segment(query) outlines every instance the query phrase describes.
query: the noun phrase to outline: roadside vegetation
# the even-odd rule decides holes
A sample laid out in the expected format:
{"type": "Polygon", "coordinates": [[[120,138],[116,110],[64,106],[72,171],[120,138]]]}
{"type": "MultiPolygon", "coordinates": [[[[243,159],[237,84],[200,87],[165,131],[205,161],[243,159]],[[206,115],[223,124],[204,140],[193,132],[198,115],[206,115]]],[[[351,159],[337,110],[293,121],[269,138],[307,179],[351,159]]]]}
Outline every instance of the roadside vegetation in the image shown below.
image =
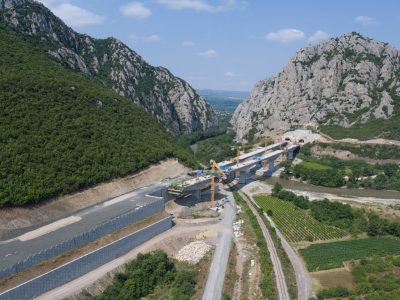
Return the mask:
{"type": "Polygon", "coordinates": [[[194,267],[186,264],[181,264],[177,265],[174,261],[169,258],[165,252],[158,250],[154,252],[146,254],[139,254],[137,258],[126,265],[123,273],[116,274],[113,283],[107,287],[105,291],[100,295],[92,298],[93,300],[130,299],[134,300],[149,296],[151,298],[153,293],[158,289],[162,289],[162,297],[157,299],[169,300],[167,299],[176,300],[189,300],[195,292],[196,278],[194,267]]]}
{"type": "Polygon", "coordinates": [[[0,207],[34,204],[53,197],[73,192],[111,179],[128,175],[169,157],[176,157],[185,164],[193,167],[197,166],[196,160],[189,149],[180,145],[177,140],[167,133],[150,114],[127,99],[121,97],[100,83],[78,72],[64,68],[50,58],[45,48],[36,40],[19,35],[0,25],[0,92],[0,187],[0,207]]]}
{"type": "Polygon", "coordinates": [[[281,177],[288,178],[291,176],[310,182],[311,184],[329,187],[339,187],[346,186],[349,188],[361,188],[381,189],[396,190],[400,191],[400,166],[394,163],[378,164],[370,164],[361,160],[344,160],[331,156],[325,156],[318,158],[311,155],[310,145],[305,145],[299,157],[304,161],[294,166],[290,162],[284,164],[285,169],[281,177]]]}
{"type": "Polygon", "coordinates": [[[277,294],[274,274],[266,242],[263,235],[262,231],[255,216],[252,211],[247,204],[241,197],[238,192],[234,192],[233,194],[236,202],[239,204],[248,217],[250,224],[254,231],[260,259],[260,264],[262,275],[260,285],[263,296],[269,299],[277,299],[277,294]]]}
{"type": "Polygon", "coordinates": [[[272,227],[270,223],[267,219],[263,213],[265,211],[260,211],[260,215],[270,234],[274,242],[275,247],[277,251],[278,256],[281,263],[289,293],[291,299],[297,299],[297,284],[295,271],[282,245],[281,239],[278,236],[274,227],[272,227]]]}
{"type": "Polygon", "coordinates": [[[395,145],[379,144],[355,144],[343,142],[335,142],[333,143],[314,143],[309,146],[312,147],[315,145],[324,148],[330,147],[334,149],[341,150],[345,150],[350,152],[361,157],[375,159],[400,159],[400,146],[395,145]]]}
{"type": "Polygon", "coordinates": [[[371,238],[366,238],[335,242],[314,244],[299,250],[300,253],[303,257],[310,272],[330,269],[343,267],[343,263],[348,261],[362,259],[368,257],[375,256],[400,255],[400,239],[392,237],[369,237],[371,238]]]}
{"type": "Polygon", "coordinates": [[[346,299],[353,300],[357,299],[376,300],[389,300],[400,299],[400,256],[388,256],[383,258],[374,257],[358,261],[352,263],[351,274],[355,283],[355,287],[351,289],[342,286],[338,286],[326,289],[322,289],[318,294],[318,299],[346,299]]]}

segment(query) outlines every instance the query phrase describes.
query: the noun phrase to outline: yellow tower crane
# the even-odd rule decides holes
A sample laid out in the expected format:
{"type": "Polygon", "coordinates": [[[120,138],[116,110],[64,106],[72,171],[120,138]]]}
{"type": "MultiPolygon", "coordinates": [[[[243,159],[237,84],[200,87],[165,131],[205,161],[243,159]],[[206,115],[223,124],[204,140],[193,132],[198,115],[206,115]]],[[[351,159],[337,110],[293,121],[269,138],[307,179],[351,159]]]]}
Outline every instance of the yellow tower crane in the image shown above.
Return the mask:
{"type": "Polygon", "coordinates": [[[214,208],[215,202],[215,174],[216,172],[222,174],[222,178],[225,179],[226,177],[225,173],[220,169],[218,165],[214,160],[210,160],[211,166],[211,171],[212,175],[211,180],[211,208],[214,208]]]}

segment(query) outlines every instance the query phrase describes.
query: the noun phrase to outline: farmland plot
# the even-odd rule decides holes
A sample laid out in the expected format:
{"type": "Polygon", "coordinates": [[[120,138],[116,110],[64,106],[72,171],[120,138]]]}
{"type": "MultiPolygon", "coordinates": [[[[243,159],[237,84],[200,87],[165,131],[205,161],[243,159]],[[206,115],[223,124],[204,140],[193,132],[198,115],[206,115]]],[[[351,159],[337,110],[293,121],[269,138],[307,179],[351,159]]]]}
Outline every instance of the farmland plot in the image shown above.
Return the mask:
{"type": "Polygon", "coordinates": [[[281,200],[271,196],[255,196],[254,198],[258,205],[266,211],[271,210],[273,215],[271,217],[279,229],[289,242],[293,242],[327,240],[342,238],[348,234],[344,231],[335,227],[326,225],[318,221],[308,214],[307,211],[300,209],[290,202],[281,200]]]}

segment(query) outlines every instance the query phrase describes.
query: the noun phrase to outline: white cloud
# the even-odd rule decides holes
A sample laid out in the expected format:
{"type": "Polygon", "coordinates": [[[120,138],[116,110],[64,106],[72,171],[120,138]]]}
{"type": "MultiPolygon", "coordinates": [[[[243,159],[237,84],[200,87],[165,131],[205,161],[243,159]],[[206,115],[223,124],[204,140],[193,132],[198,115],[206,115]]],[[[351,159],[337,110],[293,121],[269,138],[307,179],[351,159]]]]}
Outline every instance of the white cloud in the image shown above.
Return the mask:
{"type": "Polygon", "coordinates": [[[157,35],[153,34],[148,36],[143,36],[131,35],[130,38],[134,44],[135,43],[141,42],[148,43],[155,43],[160,42],[161,38],[157,35]]]}
{"type": "Polygon", "coordinates": [[[316,43],[329,39],[331,36],[327,33],[323,31],[319,30],[314,33],[314,34],[309,37],[307,41],[310,43],[316,43]]]}
{"type": "Polygon", "coordinates": [[[217,52],[213,49],[209,49],[209,50],[199,53],[200,56],[206,58],[213,58],[217,56],[217,52]]]}
{"type": "Polygon", "coordinates": [[[67,2],[50,0],[40,0],[43,4],[49,8],[54,14],[63,20],[68,26],[84,27],[82,26],[101,24],[106,19],[102,16],[97,15],[90,11],[75,5],[73,5],[67,2]]]}
{"type": "Polygon", "coordinates": [[[151,43],[155,43],[160,41],[161,40],[159,36],[157,35],[149,35],[151,36],[144,37],[143,40],[144,42],[151,43]]]}
{"type": "Polygon", "coordinates": [[[236,0],[220,0],[218,4],[213,4],[215,5],[210,4],[206,1],[202,0],[155,0],[158,4],[166,6],[167,8],[175,10],[190,9],[198,11],[215,12],[225,11],[239,7],[246,2],[244,2],[239,4],[236,0]]]}
{"type": "Polygon", "coordinates": [[[295,41],[304,39],[305,35],[303,31],[296,29],[292,29],[288,28],[290,29],[282,29],[275,32],[271,32],[266,35],[264,39],[271,41],[277,41],[283,43],[287,43],[295,41]]]}
{"type": "Polygon", "coordinates": [[[149,17],[152,14],[150,9],[146,8],[142,3],[138,2],[134,2],[126,4],[120,7],[120,11],[123,15],[128,17],[143,18],[149,17]]]}
{"type": "Polygon", "coordinates": [[[239,75],[233,72],[228,71],[226,72],[225,72],[224,76],[227,77],[231,78],[234,77],[239,77],[239,75]]]}
{"type": "Polygon", "coordinates": [[[196,44],[192,41],[183,41],[182,43],[182,47],[194,47],[195,45],[196,44]]]}
{"type": "Polygon", "coordinates": [[[358,16],[354,19],[354,23],[355,22],[362,25],[371,25],[376,23],[376,20],[374,18],[367,16],[358,16]]]}

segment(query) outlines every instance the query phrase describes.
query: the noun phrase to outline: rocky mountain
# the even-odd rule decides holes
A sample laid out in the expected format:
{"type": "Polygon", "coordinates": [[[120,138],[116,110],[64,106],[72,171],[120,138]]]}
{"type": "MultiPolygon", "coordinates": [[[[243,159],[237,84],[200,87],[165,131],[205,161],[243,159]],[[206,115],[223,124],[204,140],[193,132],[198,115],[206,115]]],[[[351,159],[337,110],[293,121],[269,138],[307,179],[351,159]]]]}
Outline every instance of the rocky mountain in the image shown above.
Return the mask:
{"type": "Polygon", "coordinates": [[[82,72],[99,80],[119,94],[128,98],[140,105],[155,116],[169,131],[175,134],[214,129],[218,126],[217,118],[211,106],[185,81],[172,75],[167,69],[160,67],[153,67],[147,63],[135,52],[115,38],[97,39],[76,32],[67,26],[42,4],[32,0],[0,0],[0,23],[5,23],[18,32],[38,38],[48,46],[48,53],[62,65],[82,72]]]}
{"type": "Polygon", "coordinates": [[[268,78],[257,83],[251,93],[250,97],[237,108],[231,121],[237,133],[237,139],[247,139],[267,133],[279,133],[292,129],[310,126],[315,127],[326,127],[347,128],[348,132],[351,128],[361,128],[367,124],[374,124],[373,129],[383,122],[396,119],[400,114],[400,60],[399,51],[388,44],[370,39],[353,32],[342,36],[325,41],[318,45],[305,47],[296,53],[285,67],[276,77],[268,78]]]}

